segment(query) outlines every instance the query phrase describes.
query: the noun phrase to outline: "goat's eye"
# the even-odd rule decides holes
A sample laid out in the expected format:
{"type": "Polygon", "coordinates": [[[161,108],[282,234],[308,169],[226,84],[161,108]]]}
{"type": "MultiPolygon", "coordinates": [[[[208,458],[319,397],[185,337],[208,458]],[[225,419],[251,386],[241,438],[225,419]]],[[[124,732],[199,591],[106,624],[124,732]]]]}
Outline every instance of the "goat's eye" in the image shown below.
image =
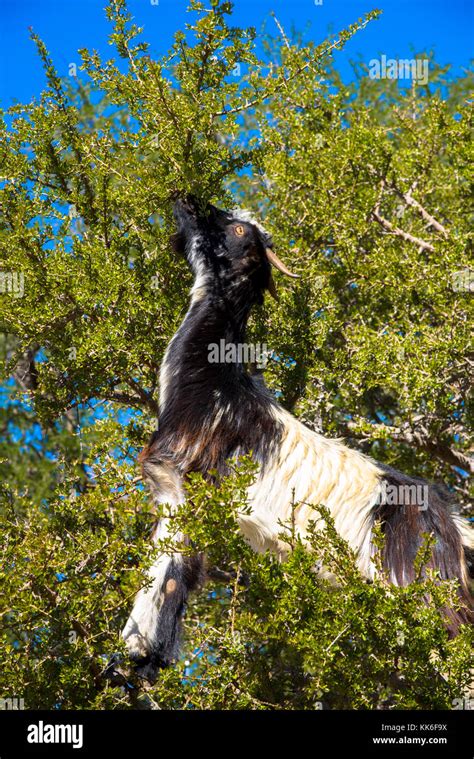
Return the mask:
{"type": "Polygon", "coordinates": [[[237,236],[243,236],[245,232],[245,230],[243,226],[241,225],[237,225],[234,227],[234,231],[237,236]]]}

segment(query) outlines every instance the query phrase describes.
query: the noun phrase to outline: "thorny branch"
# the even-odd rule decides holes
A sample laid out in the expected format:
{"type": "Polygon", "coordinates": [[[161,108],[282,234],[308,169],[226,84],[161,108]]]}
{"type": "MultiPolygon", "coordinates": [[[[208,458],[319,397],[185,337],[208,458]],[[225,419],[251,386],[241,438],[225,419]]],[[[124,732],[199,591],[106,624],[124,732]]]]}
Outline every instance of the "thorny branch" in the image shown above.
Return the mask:
{"type": "Polygon", "coordinates": [[[416,245],[420,248],[434,253],[434,248],[431,244],[420,238],[416,237],[394,225],[386,219],[380,214],[380,205],[386,182],[383,178],[380,183],[380,192],[375,206],[372,212],[373,218],[385,229],[392,234],[416,245]]]}
{"type": "MultiPolygon", "coordinates": [[[[291,74],[282,77],[273,90],[272,95],[277,94],[282,89],[291,81],[296,78],[307,69],[312,67],[317,61],[327,56],[330,52],[338,47],[343,42],[342,37],[339,37],[336,41],[327,47],[318,55],[314,59],[310,59],[295,69],[291,74]]],[[[224,109],[214,114],[214,118],[235,114],[249,109],[261,103],[268,95],[262,92],[258,97],[247,101],[239,106],[228,109],[224,109]]],[[[360,25],[359,30],[364,29],[371,20],[368,19],[360,25]]]]}
{"type": "MultiPolygon", "coordinates": [[[[406,205],[415,209],[422,217],[426,222],[444,237],[448,238],[448,233],[445,227],[439,222],[423,207],[421,203],[414,198],[412,194],[417,184],[416,180],[407,192],[402,192],[394,181],[389,181],[386,176],[382,176],[373,166],[369,166],[369,171],[378,177],[382,185],[382,190],[386,187],[400,197],[404,201],[406,205]]],[[[376,207],[377,212],[381,197],[379,194],[379,202],[376,207]]]]}

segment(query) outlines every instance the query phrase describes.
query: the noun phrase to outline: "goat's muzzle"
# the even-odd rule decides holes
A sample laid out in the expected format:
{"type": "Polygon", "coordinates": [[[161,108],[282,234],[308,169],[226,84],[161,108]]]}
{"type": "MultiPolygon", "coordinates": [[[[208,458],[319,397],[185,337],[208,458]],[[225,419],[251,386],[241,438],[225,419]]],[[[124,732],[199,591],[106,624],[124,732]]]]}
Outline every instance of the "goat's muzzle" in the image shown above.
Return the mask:
{"type": "Polygon", "coordinates": [[[183,197],[181,196],[176,197],[174,201],[173,208],[174,215],[177,221],[184,216],[189,218],[190,217],[196,218],[199,210],[199,205],[197,199],[191,195],[187,195],[183,197]]]}

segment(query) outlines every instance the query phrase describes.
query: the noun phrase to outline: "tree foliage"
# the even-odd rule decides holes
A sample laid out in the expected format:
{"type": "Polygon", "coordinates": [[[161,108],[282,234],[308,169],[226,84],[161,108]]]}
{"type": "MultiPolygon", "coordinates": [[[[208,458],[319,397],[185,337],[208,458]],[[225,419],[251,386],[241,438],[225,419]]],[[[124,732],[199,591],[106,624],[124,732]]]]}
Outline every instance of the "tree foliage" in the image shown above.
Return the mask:
{"type": "Polygon", "coordinates": [[[443,607],[455,602],[455,587],[422,573],[410,588],[391,588],[382,574],[370,585],[358,574],[350,550],[336,534],[326,513],[327,530],[315,530],[321,511],[315,503],[315,528],[307,551],[289,524],[281,527],[293,550],[287,563],[251,552],[238,534],[234,514],[245,506],[245,489],[254,474],[251,462],[240,462],[230,480],[215,489],[196,475],[190,478],[187,504],[175,521],[207,555],[213,580],[192,600],[186,621],[183,659],[144,693],[132,673],[112,682],[104,675],[110,654],[122,650],[119,633],[154,551],[147,540],[155,516],[133,463],[154,425],[161,357],[186,308],[191,275],[168,245],[173,228],[170,199],[175,192],[194,192],[202,201],[249,206],[265,221],[279,252],[302,277],[296,285],[279,282],[280,303],[268,303],[253,317],[250,335],[272,349],[265,379],[284,405],[311,427],[348,438],[351,444],[408,472],[444,479],[468,509],[469,424],[472,414],[470,337],[472,234],[469,211],[472,153],[472,110],[467,98],[469,76],[454,79],[430,57],[430,84],[403,88],[395,81],[371,80],[359,61],[351,84],[342,82],[332,62],[347,40],[377,18],[377,11],[317,46],[276,27],[277,35],[258,40],[255,30],[231,26],[231,3],[211,0],[211,10],[192,0],[188,27],[176,33],[170,52],[153,61],[122,0],[112,0],[107,9],[118,59],[104,62],[95,51],[82,50],[82,78],[72,83],[59,78],[44,43],[33,33],[49,84],[38,100],[1,114],[0,248],[3,290],[0,296],[3,369],[0,452],[2,540],[1,682],[29,708],[319,708],[448,708],[468,687],[470,667],[469,630],[450,642],[442,625],[443,607]],[[318,560],[337,577],[336,587],[310,570],[318,560]]]}

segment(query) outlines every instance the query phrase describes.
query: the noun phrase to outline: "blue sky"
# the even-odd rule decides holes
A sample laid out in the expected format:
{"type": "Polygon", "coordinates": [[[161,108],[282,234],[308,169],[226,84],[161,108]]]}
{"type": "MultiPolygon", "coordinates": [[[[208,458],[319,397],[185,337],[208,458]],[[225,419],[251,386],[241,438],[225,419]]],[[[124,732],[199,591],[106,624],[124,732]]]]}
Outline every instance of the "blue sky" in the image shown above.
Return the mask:
{"type": "MultiPolygon", "coordinates": [[[[292,24],[301,29],[308,25],[307,36],[319,42],[324,39],[329,28],[336,32],[376,6],[384,11],[383,16],[354,38],[343,51],[336,54],[336,63],[343,76],[350,77],[349,59],[361,56],[367,62],[383,53],[389,57],[405,58],[428,49],[434,49],[438,63],[452,63],[456,73],[467,67],[473,54],[474,24],[474,3],[470,0],[325,0],[318,6],[314,0],[235,0],[234,22],[240,26],[254,26],[259,30],[266,19],[269,29],[277,31],[268,13],[273,9],[284,27],[290,29],[292,24]]],[[[15,102],[27,102],[39,93],[46,83],[27,29],[31,26],[42,37],[50,51],[60,74],[66,75],[70,63],[79,64],[78,47],[96,48],[104,57],[112,58],[112,50],[106,41],[110,29],[103,10],[107,0],[0,0],[0,105],[5,108],[15,102]]],[[[160,54],[168,48],[175,30],[185,25],[187,0],[160,0],[156,6],[149,0],[129,0],[129,6],[138,24],[145,27],[145,38],[150,42],[152,54],[160,54]]]]}

